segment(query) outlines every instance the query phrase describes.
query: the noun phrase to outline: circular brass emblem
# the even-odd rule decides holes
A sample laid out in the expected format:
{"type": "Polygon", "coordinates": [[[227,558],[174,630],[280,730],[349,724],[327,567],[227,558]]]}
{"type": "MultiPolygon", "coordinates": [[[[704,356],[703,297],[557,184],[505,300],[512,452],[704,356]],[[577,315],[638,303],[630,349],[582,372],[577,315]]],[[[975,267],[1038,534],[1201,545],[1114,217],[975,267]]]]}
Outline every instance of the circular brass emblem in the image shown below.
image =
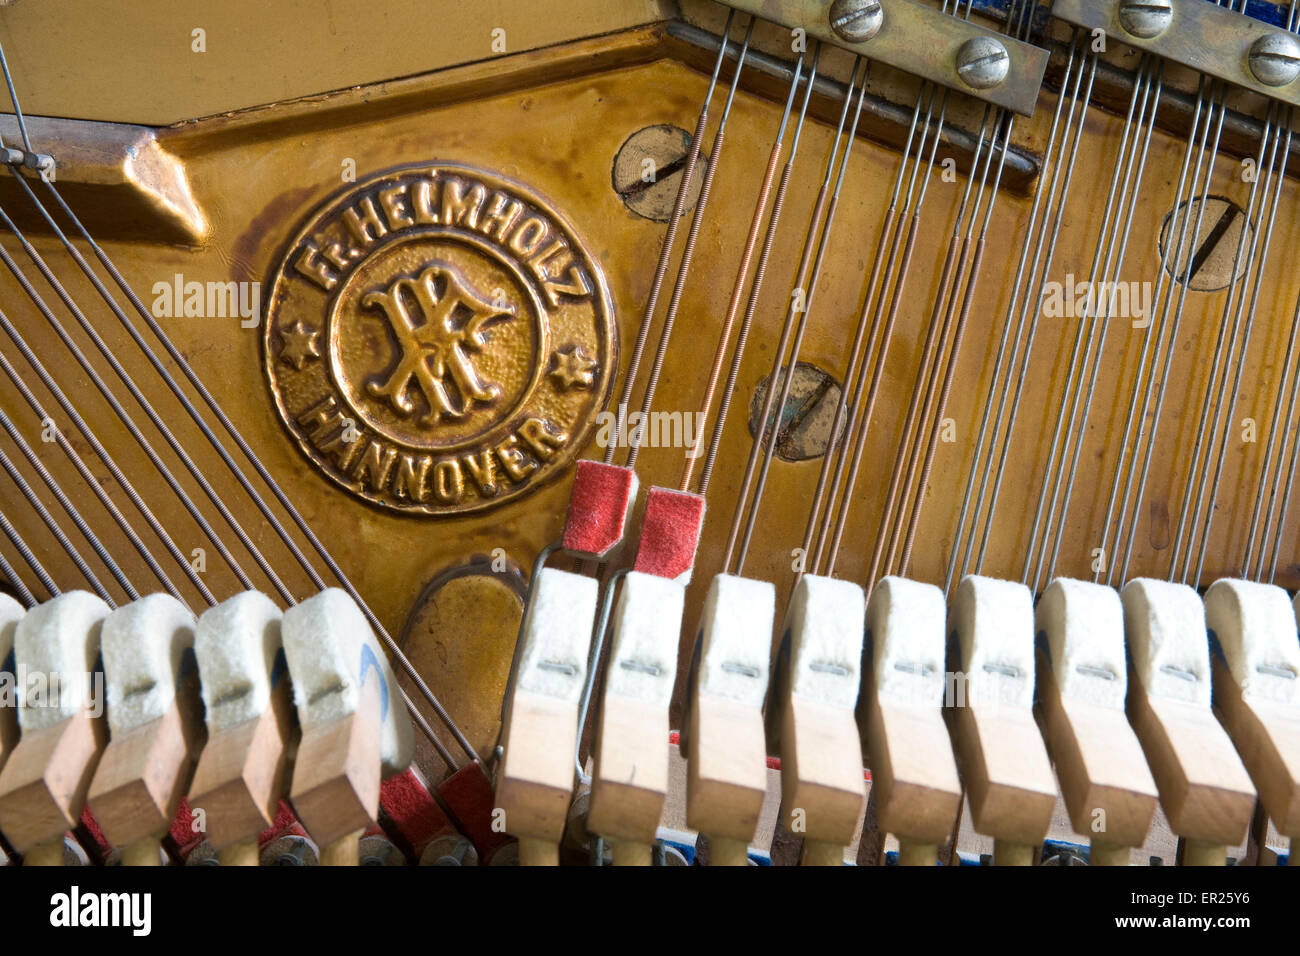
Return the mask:
{"type": "Polygon", "coordinates": [[[557,473],[580,447],[608,392],[616,359],[611,308],[602,273],[563,218],[517,184],[465,166],[411,166],[370,178],[318,210],[295,237],[274,276],[263,334],[264,368],[283,422],[304,452],[330,479],[371,502],[401,511],[432,515],[472,512],[517,497],[557,473]]]}

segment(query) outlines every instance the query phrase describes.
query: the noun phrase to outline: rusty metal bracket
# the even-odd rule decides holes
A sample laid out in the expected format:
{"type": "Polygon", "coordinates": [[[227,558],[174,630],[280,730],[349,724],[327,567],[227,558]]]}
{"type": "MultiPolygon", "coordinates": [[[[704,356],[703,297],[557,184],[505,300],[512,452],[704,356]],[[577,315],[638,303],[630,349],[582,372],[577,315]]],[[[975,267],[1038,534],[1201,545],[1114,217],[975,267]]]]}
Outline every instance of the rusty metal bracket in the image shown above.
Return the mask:
{"type": "Polygon", "coordinates": [[[13,147],[2,147],[0,151],[0,160],[6,165],[13,167],[24,167],[38,172],[41,176],[49,181],[54,181],[55,175],[55,160],[51,155],[18,149],[13,147]]]}
{"type": "Polygon", "coordinates": [[[794,30],[803,29],[808,37],[834,45],[1023,115],[1030,115],[1034,111],[1048,59],[1047,51],[911,0],[869,0],[856,4],[820,0],[724,0],[725,5],[794,30]],[[870,33],[868,39],[853,38],[870,33]],[[857,28],[865,20],[870,25],[857,28]]]}
{"type": "Polygon", "coordinates": [[[1202,0],[1056,0],[1052,7],[1053,16],[1080,27],[1105,34],[1128,45],[1291,105],[1300,105],[1300,37],[1247,16],[1202,0]]]}

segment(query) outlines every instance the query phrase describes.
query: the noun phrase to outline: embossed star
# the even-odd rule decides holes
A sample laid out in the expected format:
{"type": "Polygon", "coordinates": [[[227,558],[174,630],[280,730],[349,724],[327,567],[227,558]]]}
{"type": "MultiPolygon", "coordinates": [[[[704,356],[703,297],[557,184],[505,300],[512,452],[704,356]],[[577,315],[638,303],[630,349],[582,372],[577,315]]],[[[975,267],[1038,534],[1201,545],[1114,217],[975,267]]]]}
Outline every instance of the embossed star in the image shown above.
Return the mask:
{"type": "Polygon", "coordinates": [[[586,354],[581,345],[570,345],[553,353],[552,359],[553,367],[550,373],[562,389],[567,390],[577,387],[589,388],[593,385],[595,372],[599,364],[586,354]]]}
{"type": "Polygon", "coordinates": [[[291,325],[280,329],[282,347],[279,355],[280,359],[300,372],[308,359],[321,357],[317,342],[319,332],[298,320],[291,325]]]}

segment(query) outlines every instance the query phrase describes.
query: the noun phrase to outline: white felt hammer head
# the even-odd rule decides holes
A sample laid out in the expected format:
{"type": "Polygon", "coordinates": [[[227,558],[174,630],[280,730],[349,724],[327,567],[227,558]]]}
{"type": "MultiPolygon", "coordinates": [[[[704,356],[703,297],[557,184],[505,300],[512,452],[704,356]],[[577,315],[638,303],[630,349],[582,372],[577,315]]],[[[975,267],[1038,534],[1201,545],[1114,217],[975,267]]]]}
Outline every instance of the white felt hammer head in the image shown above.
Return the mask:
{"type": "Polygon", "coordinates": [[[580,700],[585,680],[597,602],[597,582],[592,578],[544,567],[538,575],[524,622],[516,688],[573,704],[580,700]]]}
{"type": "Polygon", "coordinates": [[[1265,700],[1291,706],[1300,706],[1300,641],[1297,637],[1297,615],[1300,611],[1300,602],[1293,608],[1290,598],[1282,588],[1271,585],[1232,579],[1221,579],[1211,586],[1204,599],[1207,627],[1215,636],[1233,680],[1247,700],[1265,700]]]}
{"type": "Polygon", "coordinates": [[[17,625],[14,640],[16,666],[27,676],[27,688],[33,687],[32,678],[40,678],[48,691],[43,694],[24,694],[19,711],[19,725],[25,733],[53,726],[73,716],[84,707],[94,707],[94,673],[99,655],[101,624],[111,609],[100,598],[85,592],[71,590],[28,611],[17,625]]]}
{"type": "Polygon", "coordinates": [[[1031,591],[1022,583],[977,576],[967,576],[959,584],[950,609],[949,628],[956,631],[961,654],[961,666],[966,675],[966,695],[969,703],[990,702],[1029,710],[1033,705],[1035,668],[1034,655],[1034,609],[1031,591]]]}
{"type": "Polygon", "coordinates": [[[1210,662],[1203,604],[1196,591],[1185,585],[1161,580],[1138,578],[1129,582],[1121,593],[1127,642],[1136,675],[1149,696],[1194,704],[1208,709],[1211,702],[1210,662]]]}
{"type": "Polygon", "coordinates": [[[269,706],[273,687],[287,676],[284,666],[275,667],[281,647],[281,612],[269,598],[258,592],[247,590],[203,612],[196,625],[194,647],[199,670],[206,725],[211,733],[217,733],[261,716],[269,706]]]}
{"type": "Polygon", "coordinates": [[[186,650],[193,646],[196,621],[193,614],[175,598],[165,594],[155,594],[139,599],[113,611],[104,619],[101,634],[101,645],[108,700],[108,720],[112,735],[123,734],[164,716],[173,704],[186,650]]]}
{"type": "Polygon", "coordinates": [[[614,617],[612,646],[605,683],[605,693],[634,699],[666,709],[671,701],[676,674],[685,588],[679,582],[657,576],[633,571],[625,575],[614,617]]]}
{"type": "Polygon", "coordinates": [[[414,742],[412,725],[397,681],[368,621],[354,600],[341,589],[328,589],[284,612],[281,629],[286,658],[293,683],[295,703],[303,729],[330,722],[355,711],[366,680],[380,680],[381,724],[379,748],[385,776],[405,771],[411,763],[414,742]]]}
{"type": "Polygon", "coordinates": [[[775,592],[772,583],[719,573],[713,580],[705,600],[701,624],[701,644],[696,683],[696,692],[725,698],[757,708],[762,707],[768,689],[770,656],[775,607],[775,592]]]}
{"type": "Polygon", "coordinates": [[[945,634],[946,607],[943,592],[936,586],[889,575],[880,581],[871,597],[867,611],[867,627],[871,635],[874,686],[880,697],[895,702],[938,708],[943,705],[945,690],[946,641],[945,634]]]}
{"type": "Polygon", "coordinates": [[[865,622],[865,596],[861,587],[851,582],[822,576],[805,575],[800,578],[791,597],[786,619],[790,645],[788,681],[791,693],[832,706],[853,710],[857,703],[865,622]]]}
{"type": "Polygon", "coordinates": [[[1040,597],[1035,616],[1037,630],[1045,635],[1053,675],[1062,697],[1079,700],[1116,710],[1124,710],[1127,687],[1127,669],[1124,646],[1124,615],[1119,595],[1113,588],[1078,580],[1059,578],[1052,582],[1040,597]]]}

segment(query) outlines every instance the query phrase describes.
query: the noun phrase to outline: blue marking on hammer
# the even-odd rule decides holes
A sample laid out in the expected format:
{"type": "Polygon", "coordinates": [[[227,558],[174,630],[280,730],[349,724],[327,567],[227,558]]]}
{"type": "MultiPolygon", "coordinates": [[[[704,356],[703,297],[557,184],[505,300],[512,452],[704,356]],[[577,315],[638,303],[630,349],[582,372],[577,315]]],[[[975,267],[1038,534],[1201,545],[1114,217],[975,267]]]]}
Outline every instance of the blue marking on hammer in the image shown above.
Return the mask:
{"type": "Polygon", "coordinates": [[[360,669],[360,685],[364,687],[368,671],[372,669],[376,672],[380,681],[381,699],[381,722],[386,716],[389,705],[389,690],[374,652],[368,644],[363,643],[361,648],[360,669]]]}

